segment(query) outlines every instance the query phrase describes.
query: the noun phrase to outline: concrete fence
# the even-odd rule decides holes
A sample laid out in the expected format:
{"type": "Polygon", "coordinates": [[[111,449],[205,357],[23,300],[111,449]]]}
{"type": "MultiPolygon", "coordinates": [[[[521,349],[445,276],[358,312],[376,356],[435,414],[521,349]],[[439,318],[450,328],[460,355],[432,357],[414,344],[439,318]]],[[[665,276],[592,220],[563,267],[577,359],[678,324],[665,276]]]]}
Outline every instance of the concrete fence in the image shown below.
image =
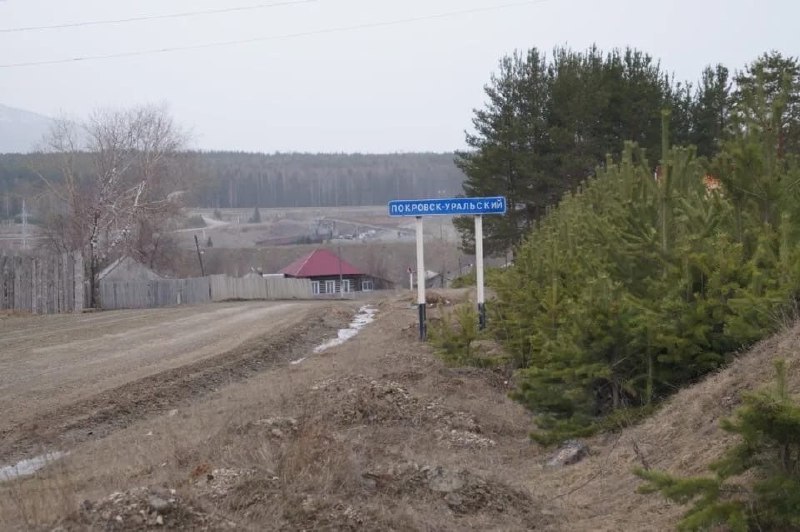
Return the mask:
{"type": "Polygon", "coordinates": [[[224,275],[214,275],[210,277],[182,279],[165,279],[146,281],[100,281],[100,301],[103,309],[143,308],[152,308],[186,304],[194,304],[232,300],[312,299],[311,282],[306,279],[266,279],[255,277],[237,278],[224,275]]]}
{"type": "Polygon", "coordinates": [[[40,256],[25,256],[0,254],[0,310],[9,310],[45,314],[82,311],[84,300],[84,269],[80,253],[68,253],[60,255],[40,256]]]}

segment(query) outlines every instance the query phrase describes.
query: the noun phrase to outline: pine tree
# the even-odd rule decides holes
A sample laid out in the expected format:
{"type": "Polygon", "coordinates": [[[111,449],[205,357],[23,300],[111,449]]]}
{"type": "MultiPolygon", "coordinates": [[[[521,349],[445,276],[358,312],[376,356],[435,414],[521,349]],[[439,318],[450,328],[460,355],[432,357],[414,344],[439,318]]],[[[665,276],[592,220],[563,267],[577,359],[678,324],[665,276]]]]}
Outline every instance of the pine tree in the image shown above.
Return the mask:
{"type": "MultiPolygon", "coordinates": [[[[609,156],[593,175],[568,190],[557,205],[543,206],[541,217],[531,217],[528,208],[515,209],[514,227],[531,226],[516,248],[514,265],[493,281],[497,296],[490,332],[503,342],[518,370],[514,397],[535,412],[539,441],[548,442],[591,432],[631,409],[646,411],[677,388],[719,367],[735,352],[763,338],[780,324],[779,316],[800,301],[800,186],[800,152],[785,151],[792,144],[775,140],[794,126],[761,128],[757,114],[742,115],[743,102],[763,102],[749,109],[767,109],[768,120],[788,116],[783,108],[765,104],[770,91],[761,78],[729,99],[726,69],[708,69],[692,104],[687,90],[674,92],[649,59],[630,53],[602,58],[595,50],[583,55],[559,50],[547,70],[542,121],[535,123],[546,135],[529,146],[539,164],[558,179],[537,181],[535,173],[527,173],[526,187],[565,185],[594,157],[590,152],[617,142],[632,131],[646,140],[648,149],[628,142],[618,158],[609,156]],[[698,156],[696,148],[670,148],[666,133],[657,144],[651,138],[652,118],[646,102],[665,101],[667,115],[680,122],[678,139],[695,138],[707,155],[722,150],[712,161],[698,156]],[[661,143],[659,170],[654,177],[651,157],[661,143]],[[615,98],[638,103],[626,112],[615,98]],[[709,129],[700,136],[685,124],[709,129]],[[598,114],[596,101],[609,103],[598,114]],[[584,81],[599,93],[588,95],[584,81]]],[[[502,122],[499,104],[480,115],[485,135],[473,137],[478,149],[464,158],[469,179],[465,192],[504,193],[493,186],[504,183],[491,164],[510,160],[489,132],[504,133],[508,146],[530,120],[512,112],[513,120],[502,122]],[[506,131],[499,126],[517,124],[506,131]]],[[[525,98],[512,88],[522,77],[509,75],[496,102],[513,102],[512,110],[522,109],[525,98]]],[[[515,176],[523,175],[526,159],[514,151],[515,176]]],[[[498,231],[503,246],[512,245],[507,232],[498,231]]],[[[790,93],[769,101],[790,102],[790,93]]],[[[519,72],[526,60],[518,58],[519,72]]]]}
{"type": "Polygon", "coordinates": [[[728,69],[719,63],[714,67],[708,67],[703,71],[700,83],[695,94],[691,107],[692,120],[691,131],[688,143],[696,146],[699,155],[710,158],[716,155],[720,150],[722,141],[725,139],[729,123],[730,105],[730,85],[728,69]]]}
{"type": "Polygon", "coordinates": [[[776,364],[776,384],[774,389],[744,396],[743,403],[731,419],[724,420],[721,425],[724,430],[739,436],[740,442],[726,451],[722,458],[709,467],[714,476],[681,478],[663,472],[637,469],[636,474],[648,482],[639,489],[644,493],[660,492],[669,499],[680,504],[693,503],[679,524],[680,530],[706,530],[723,525],[734,531],[761,530],[800,530],[800,411],[800,405],[788,395],[785,363],[779,360],[776,364]],[[748,477],[754,478],[751,484],[747,481],[748,477]]]}
{"type": "Polygon", "coordinates": [[[800,63],[796,57],[784,57],[778,51],[764,54],[735,76],[736,86],[733,96],[733,111],[735,124],[739,128],[745,128],[751,132],[755,129],[763,135],[769,133],[773,140],[776,153],[781,157],[787,153],[800,153],[800,63]]]}
{"type": "MultiPolygon", "coordinates": [[[[534,48],[526,54],[517,53],[502,60],[499,69],[485,89],[488,100],[485,108],[476,110],[473,120],[474,133],[467,134],[466,141],[470,149],[457,154],[456,163],[467,176],[463,189],[467,196],[504,195],[508,200],[508,216],[485,219],[484,226],[487,253],[502,253],[517,246],[531,226],[568,191],[576,189],[582,181],[593,175],[595,167],[602,163],[608,153],[620,153],[625,140],[634,140],[647,151],[656,151],[660,143],[660,111],[665,106],[688,107],[684,96],[674,95],[669,79],[650,56],[635,50],[614,51],[606,56],[595,47],[583,52],[575,52],[565,48],[557,48],[550,59],[534,48]]],[[[466,250],[473,250],[473,227],[469,218],[455,219],[466,250]]],[[[688,129],[688,110],[680,126],[688,129]]]]}
{"type": "Polygon", "coordinates": [[[703,181],[705,170],[692,149],[672,148],[662,160],[662,177],[654,180],[642,150],[629,144],[618,164],[609,163],[573,194],[568,195],[540,221],[518,250],[515,265],[497,281],[497,311],[503,320],[491,326],[517,360],[524,361],[513,396],[537,413],[538,439],[547,442],[586,433],[603,423],[603,416],[631,407],[648,407],[677,386],[694,380],[723,364],[726,355],[756,341],[775,328],[775,313],[799,294],[797,238],[790,214],[781,215],[781,224],[763,224],[758,216],[747,216],[745,228],[754,243],[748,246],[737,241],[734,208],[726,193],[708,192],[703,181]]]}
{"type": "MultiPolygon", "coordinates": [[[[467,134],[466,141],[471,150],[457,154],[456,164],[467,176],[463,189],[468,196],[505,195],[508,201],[508,216],[487,218],[484,222],[486,238],[485,253],[490,254],[501,253],[518,244],[531,221],[547,203],[537,198],[541,188],[536,183],[546,175],[540,163],[541,146],[545,141],[543,110],[548,94],[545,58],[534,48],[524,55],[517,53],[500,61],[499,71],[485,88],[488,101],[485,109],[476,110],[473,120],[474,134],[467,134]]],[[[457,218],[455,222],[462,235],[464,249],[474,249],[474,228],[471,229],[471,218],[457,218]]]]}

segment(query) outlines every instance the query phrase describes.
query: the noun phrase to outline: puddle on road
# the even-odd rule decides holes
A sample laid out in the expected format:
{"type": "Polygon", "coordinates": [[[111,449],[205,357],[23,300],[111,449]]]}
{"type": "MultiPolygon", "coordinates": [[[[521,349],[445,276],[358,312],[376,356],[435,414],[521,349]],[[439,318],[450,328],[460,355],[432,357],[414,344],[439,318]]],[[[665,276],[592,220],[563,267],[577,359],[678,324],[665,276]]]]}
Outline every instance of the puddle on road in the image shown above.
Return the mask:
{"type": "MultiPolygon", "coordinates": [[[[336,346],[343,344],[344,342],[357,335],[360,330],[368,324],[374,321],[378,309],[368,306],[362,306],[347,328],[338,330],[337,337],[321,344],[314,348],[313,352],[316,354],[336,346]]],[[[304,361],[308,357],[304,357],[291,362],[292,365],[297,365],[304,361]]]]}
{"type": "Polygon", "coordinates": [[[0,467],[0,482],[12,480],[21,477],[31,475],[37,471],[63,457],[67,454],[57,451],[23,460],[15,464],[7,466],[0,467]]]}

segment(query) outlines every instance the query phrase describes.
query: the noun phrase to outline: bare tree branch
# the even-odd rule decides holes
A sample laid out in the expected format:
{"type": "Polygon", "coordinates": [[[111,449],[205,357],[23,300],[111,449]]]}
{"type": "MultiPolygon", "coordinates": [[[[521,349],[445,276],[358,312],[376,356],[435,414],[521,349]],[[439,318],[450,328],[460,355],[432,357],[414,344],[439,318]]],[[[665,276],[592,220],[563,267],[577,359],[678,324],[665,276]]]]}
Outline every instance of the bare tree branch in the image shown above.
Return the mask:
{"type": "Polygon", "coordinates": [[[64,215],[53,216],[45,231],[54,248],[82,251],[89,270],[92,296],[91,305],[95,305],[95,284],[100,263],[116,255],[131,252],[130,246],[152,240],[136,238],[136,233],[145,226],[152,233],[160,222],[175,215],[178,207],[168,199],[171,175],[170,163],[185,146],[186,136],[180,131],[164,108],[153,106],[143,106],[125,110],[96,110],[82,123],[64,119],[55,121],[46,143],[49,151],[59,156],[61,182],[55,182],[38,173],[50,192],[62,205],[64,215]]]}

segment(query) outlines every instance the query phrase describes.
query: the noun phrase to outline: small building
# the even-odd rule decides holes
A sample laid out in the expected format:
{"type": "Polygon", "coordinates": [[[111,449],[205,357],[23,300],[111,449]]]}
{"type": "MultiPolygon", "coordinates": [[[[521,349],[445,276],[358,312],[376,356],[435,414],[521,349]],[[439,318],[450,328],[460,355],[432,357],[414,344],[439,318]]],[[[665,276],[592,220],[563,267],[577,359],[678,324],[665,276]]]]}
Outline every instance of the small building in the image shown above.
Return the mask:
{"type": "Polygon", "coordinates": [[[114,261],[101,271],[98,275],[98,281],[116,282],[125,281],[148,281],[161,279],[163,278],[150,268],[131,257],[126,255],[114,261]]]}
{"type": "Polygon", "coordinates": [[[426,288],[444,288],[444,276],[442,272],[428,270],[426,271],[425,282],[426,288]]]}
{"type": "Polygon", "coordinates": [[[356,292],[364,292],[387,287],[386,281],[371,276],[341,258],[330,250],[324,249],[317,249],[295,261],[278,272],[289,278],[306,278],[311,280],[313,294],[317,295],[356,292]]]}

